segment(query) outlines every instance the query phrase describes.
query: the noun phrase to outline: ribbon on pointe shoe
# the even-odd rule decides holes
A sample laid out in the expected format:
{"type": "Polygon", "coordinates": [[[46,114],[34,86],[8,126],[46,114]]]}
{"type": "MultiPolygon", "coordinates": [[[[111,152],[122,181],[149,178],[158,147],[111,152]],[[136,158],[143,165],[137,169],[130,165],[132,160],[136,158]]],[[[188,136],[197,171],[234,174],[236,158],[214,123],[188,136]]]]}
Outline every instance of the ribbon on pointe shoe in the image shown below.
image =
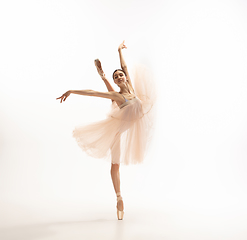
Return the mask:
{"type": "MultiPolygon", "coordinates": [[[[118,220],[122,220],[123,219],[124,211],[123,210],[119,210],[117,206],[116,205],[117,209],[117,214],[118,220]]],[[[120,192],[117,192],[117,202],[123,199],[122,198],[122,197],[120,192]]]]}
{"type": "Polygon", "coordinates": [[[117,201],[122,200],[121,192],[117,192],[117,201]]]}

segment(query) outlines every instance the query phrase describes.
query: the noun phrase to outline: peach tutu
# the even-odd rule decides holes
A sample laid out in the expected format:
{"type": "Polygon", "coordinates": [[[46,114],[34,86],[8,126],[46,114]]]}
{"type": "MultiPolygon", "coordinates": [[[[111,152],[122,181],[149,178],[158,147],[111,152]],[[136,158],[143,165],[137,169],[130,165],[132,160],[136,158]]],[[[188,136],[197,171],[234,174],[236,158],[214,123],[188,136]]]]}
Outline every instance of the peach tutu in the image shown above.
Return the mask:
{"type": "Polygon", "coordinates": [[[111,110],[106,119],[89,125],[76,127],[73,132],[73,136],[76,140],[80,148],[90,156],[97,158],[102,158],[113,163],[121,163],[125,165],[142,163],[150,140],[153,123],[153,106],[155,98],[154,89],[153,85],[145,72],[145,69],[139,67],[139,71],[135,74],[134,81],[136,97],[126,102],[119,106],[114,102],[113,102],[111,110]]]}

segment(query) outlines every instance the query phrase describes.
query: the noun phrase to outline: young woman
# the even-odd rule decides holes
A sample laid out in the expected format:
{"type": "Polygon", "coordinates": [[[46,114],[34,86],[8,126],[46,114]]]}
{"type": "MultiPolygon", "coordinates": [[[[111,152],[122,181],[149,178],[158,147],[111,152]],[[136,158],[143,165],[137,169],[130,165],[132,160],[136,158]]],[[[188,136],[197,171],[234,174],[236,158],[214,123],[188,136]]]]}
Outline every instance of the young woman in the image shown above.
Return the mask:
{"type": "Polygon", "coordinates": [[[122,55],[122,49],[127,48],[123,41],[118,48],[120,58],[121,68],[114,71],[113,76],[114,83],[120,88],[119,92],[115,91],[105,76],[99,60],[94,60],[99,74],[106,85],[108,92],[102,92],[90,90],[69,90],[57,99],[61,99],[61,103],[66,100],[71,93],[76,94],[105,98],[111,99],[113,104],[111,112],[105,120],[88,125],[75,128],[73,134],[79,146],[89,155],[96,158],[100,158],[111,159],[111,175],[113,184],[117,197],[117,216],[119,220],[123,219],[124,209],[123,201],[121,196],[120,187],[120,180],[119,167],[121,162],[126,165],[131,164],[143,163],[143,161],[151,127],[151,120],[150,115],[154,100],[151,92],[152,86],[147,81],[147,76],[144,71],[139,72],[135,77],[135,91],[132,84],[127,67],[122,55]]]}

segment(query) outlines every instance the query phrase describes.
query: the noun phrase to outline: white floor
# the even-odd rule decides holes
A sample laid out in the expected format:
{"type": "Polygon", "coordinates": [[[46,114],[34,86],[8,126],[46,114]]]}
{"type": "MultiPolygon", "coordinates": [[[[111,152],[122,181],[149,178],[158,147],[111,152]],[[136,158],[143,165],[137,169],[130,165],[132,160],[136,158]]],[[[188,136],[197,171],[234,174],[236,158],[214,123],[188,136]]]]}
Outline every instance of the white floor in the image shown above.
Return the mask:
{"type": "Polygon", "coordinates": [[[205,213],[199,213],[178,209],[173,206],[168,210],[160,211],[142,208],[132,209],[126,209],[125,212],[124,220],[116,220],[116,214],[112,209],[96,210],[92,208],[87,209],[81,219],[75,221],[71,220],[46,223],[39,223],[5,227],[0,230],[0,239],[3,240],[68,240],[86,239],[91,240],[101,239],[112,240],[146,240],[153,239],[157,240],[161,239],[172,240],[247,240],[247,218],[246,214],[215,213],[211,212],[205,213]]]}

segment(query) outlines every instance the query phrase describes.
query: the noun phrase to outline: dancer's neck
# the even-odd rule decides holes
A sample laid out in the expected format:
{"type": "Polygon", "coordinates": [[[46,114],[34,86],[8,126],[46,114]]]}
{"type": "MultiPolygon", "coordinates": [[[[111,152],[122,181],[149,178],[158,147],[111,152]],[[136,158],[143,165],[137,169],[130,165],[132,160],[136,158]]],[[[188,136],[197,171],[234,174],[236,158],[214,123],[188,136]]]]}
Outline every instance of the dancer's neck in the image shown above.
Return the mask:
{"type": "Polygon", "coordinates": [[[123,94],[131,94],[131,93],[127,84],[125,85],[120,87],[120,92],[118,93],[123,94]]]}

